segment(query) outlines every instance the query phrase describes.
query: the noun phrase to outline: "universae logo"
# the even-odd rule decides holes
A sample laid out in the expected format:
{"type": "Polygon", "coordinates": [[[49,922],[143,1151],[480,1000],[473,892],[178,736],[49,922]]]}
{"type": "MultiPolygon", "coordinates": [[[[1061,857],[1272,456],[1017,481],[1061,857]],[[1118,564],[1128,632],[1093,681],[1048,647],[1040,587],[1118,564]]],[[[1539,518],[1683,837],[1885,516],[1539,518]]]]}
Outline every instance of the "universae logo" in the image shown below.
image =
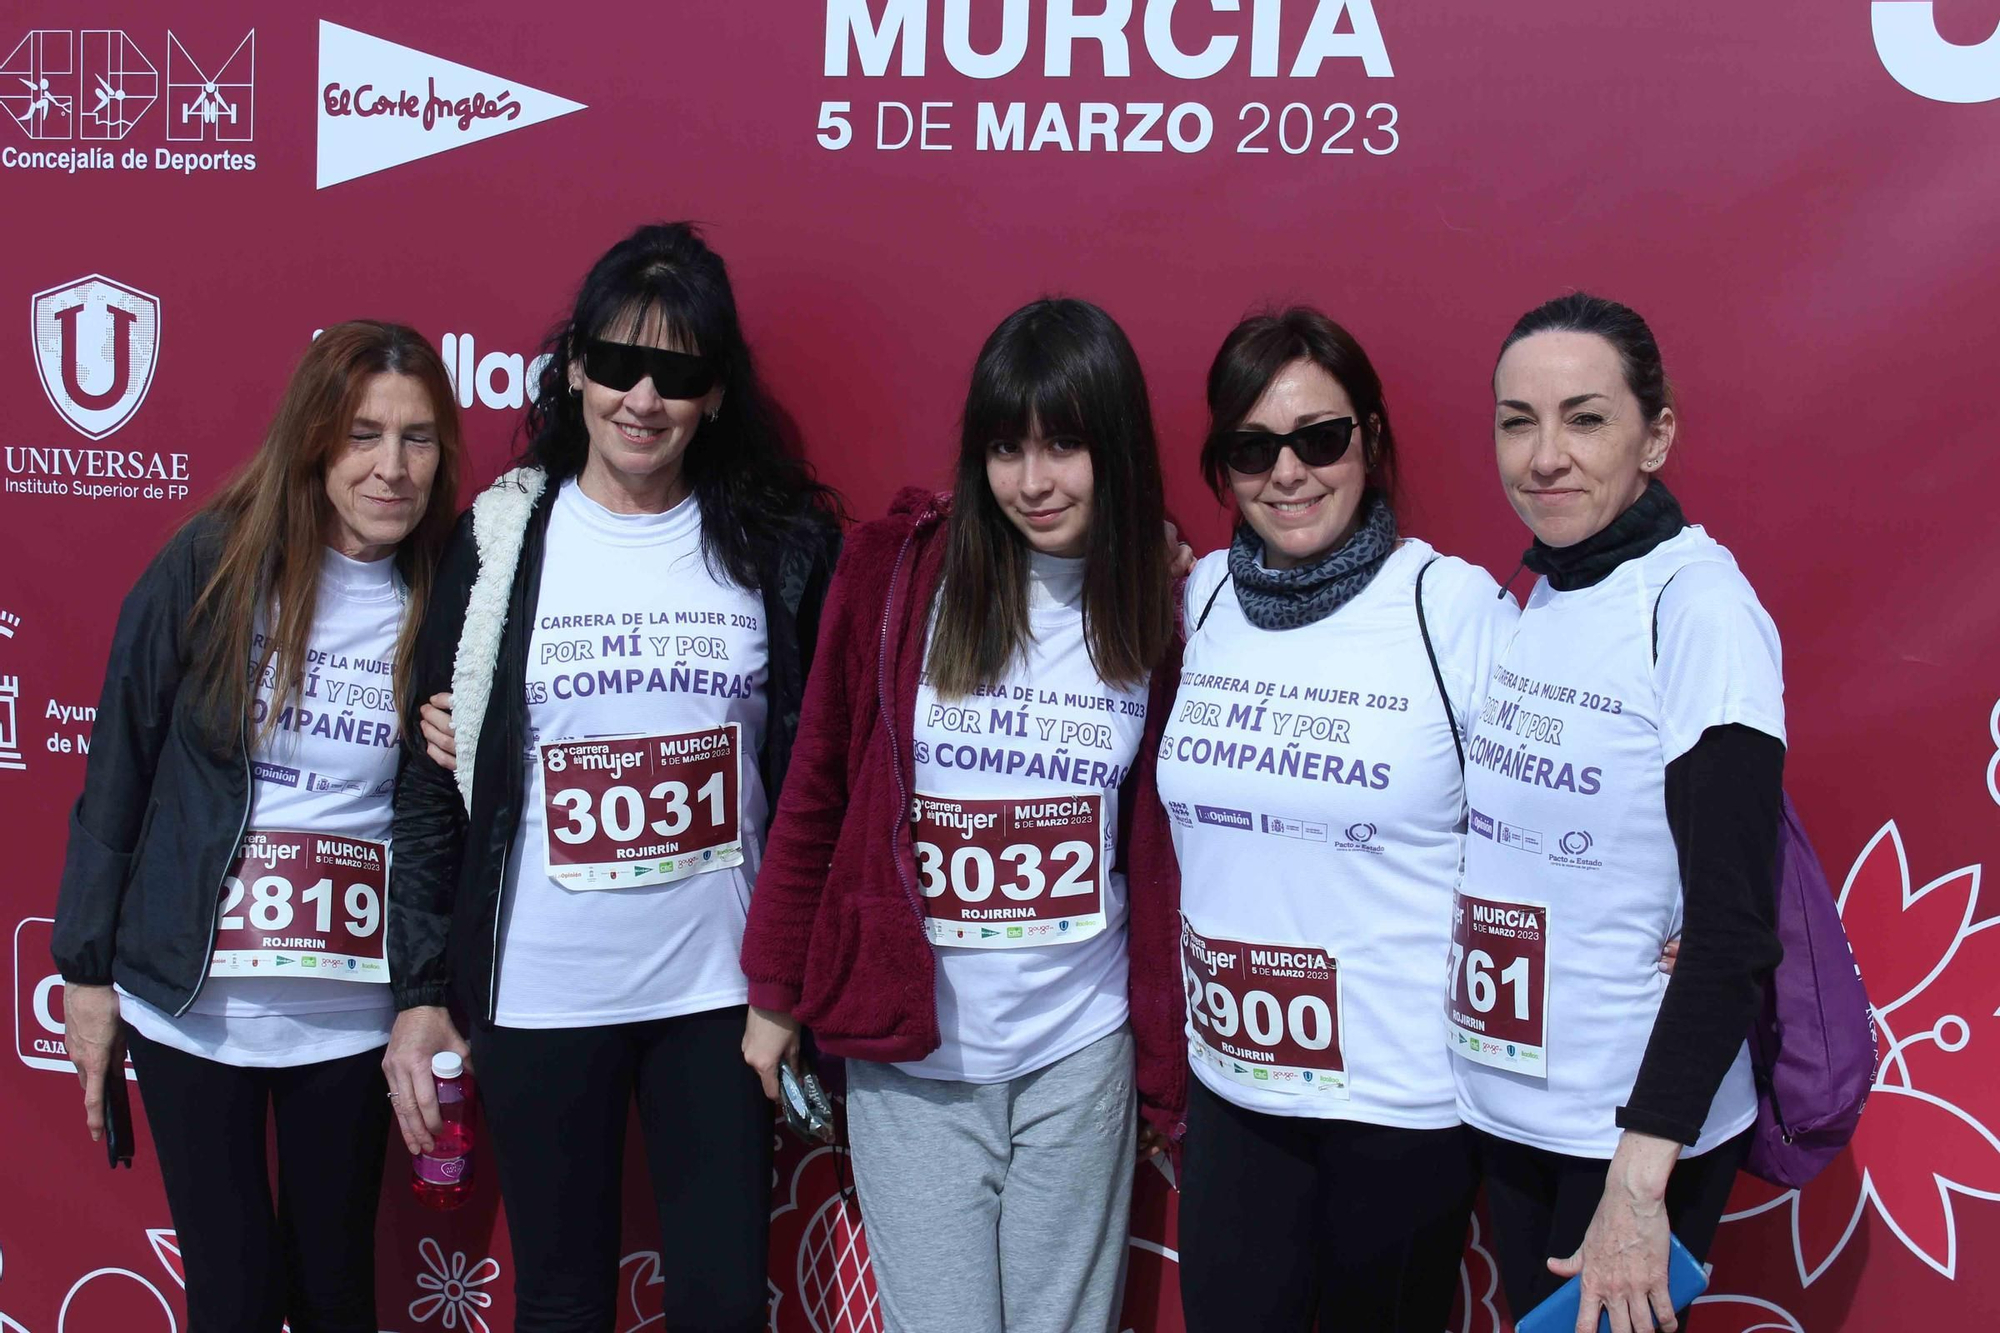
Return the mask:
{"type": "Polygon", "coordinates": [[[1947,41],[1938,31],[1932,0],[1876,0],[1871,5],[1871,24],[1875,49],[1885,69],[1898,84],[1924,98],[1945,103],[1972,104],[2000,99],[2000,26],[1982,42],[1966,46],[1947,41]]]}
{"type": "Polygon", "coordinates": [[[162,305],[157,297],[97,273],[35,294],[31,301],[32,340],[38,377],[52,405],[73,428],[92,440],[103,438],[126,424],[139,409],[151,385],[158,357],[162,305]]]}

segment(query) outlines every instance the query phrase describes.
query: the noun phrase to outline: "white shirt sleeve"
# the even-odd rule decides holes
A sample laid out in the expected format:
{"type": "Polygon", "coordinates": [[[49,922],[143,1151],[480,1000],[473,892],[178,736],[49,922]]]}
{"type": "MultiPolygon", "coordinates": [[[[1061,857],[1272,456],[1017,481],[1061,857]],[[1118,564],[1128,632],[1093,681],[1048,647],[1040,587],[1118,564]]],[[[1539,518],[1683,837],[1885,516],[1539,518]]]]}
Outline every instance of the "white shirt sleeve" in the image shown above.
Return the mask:
{"type": "Polygon", "coordinates": [[[1660,731],[1663,762],[1672,763],[1693,747],[1707,728],[1738,723],[1785,741],[1781,647],[1776,627],[1738,568],[1724,561],[1704,561],[1682,567],[1657,597],[1657,652],[1654,674],[1660,702],[1660,731]]]}

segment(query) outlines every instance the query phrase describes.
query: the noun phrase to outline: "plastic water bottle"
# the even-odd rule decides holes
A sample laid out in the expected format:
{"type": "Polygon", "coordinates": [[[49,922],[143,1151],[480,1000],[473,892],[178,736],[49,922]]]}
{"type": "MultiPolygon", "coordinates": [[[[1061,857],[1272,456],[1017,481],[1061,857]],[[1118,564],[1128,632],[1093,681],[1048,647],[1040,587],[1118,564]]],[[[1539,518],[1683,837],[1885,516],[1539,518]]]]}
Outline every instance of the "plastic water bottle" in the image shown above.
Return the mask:
{"type": "Polygon", "coordinates": [[[443,1130],[434,1136],[433,1151],[413,1157],[412,1192],[420,1203],[439,1211],[457,1208],[470,1197],[472,1186],[472,1103],[461,1057],[454,1052],[439,1052],[430,1063],[443,1130]]]}

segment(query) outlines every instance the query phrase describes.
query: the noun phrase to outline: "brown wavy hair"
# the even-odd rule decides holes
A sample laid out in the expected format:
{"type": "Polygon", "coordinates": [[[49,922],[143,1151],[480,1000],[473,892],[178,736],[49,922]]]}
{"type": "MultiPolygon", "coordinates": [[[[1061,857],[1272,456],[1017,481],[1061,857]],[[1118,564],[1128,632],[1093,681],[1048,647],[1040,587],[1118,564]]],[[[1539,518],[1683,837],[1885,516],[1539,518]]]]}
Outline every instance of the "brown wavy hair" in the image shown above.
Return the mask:
{"type": "Polygon", "coordinates": [[[342,448],[371,378],[383,373],[412,376],[424,387],[432,405],[439,455],[424,514],[397,548],[394,561],[409,595],[395,653],[394,686],[399,718],[410,714],[408,693],[416,639],[438,559],[454,526],[456,501],[464,463],[462,435],[451,383],[438,353],[421,334],[405,326],[361,319],[329,327],[317,337],[294,371],[261,446],[191,521],[213,520],[220,529],[221,556],[189,615],[190,673],[201,689],[200,712],[218,749],[244,738],[258,683],[275,669],[274,698],[257,736],[260,740],[301,696],[324,545],[334,515],[324,482],[328,463],[342,448]],[[276,614],[260,653],[252,664],[252,638],[258,614],[268,609],[276,614]]]}
{"type": "Polygon", "coordinates": [[[939,605],[926,666],[936,691],[947,698],[997,684],[1023,653],[1028,641],[1028,545],[1002,512],[987,480],[986,458],[993,441],[1022,439],[1035,430],[1084,442],[1094,471],[1092,513],[1084,560],[1083,615],[1086,651],[1101,680],[1116,687],[1140,685],[1165,652],[1173,631],[1173,604],[1163,540],[1163,488],[1148,394],[1139,360],[1122,330],[1105,311],[1083,300],[1045,297],[1013,313],[989,336],[975,366],[962,419],[953,508],[949,522],[939,605]]]}

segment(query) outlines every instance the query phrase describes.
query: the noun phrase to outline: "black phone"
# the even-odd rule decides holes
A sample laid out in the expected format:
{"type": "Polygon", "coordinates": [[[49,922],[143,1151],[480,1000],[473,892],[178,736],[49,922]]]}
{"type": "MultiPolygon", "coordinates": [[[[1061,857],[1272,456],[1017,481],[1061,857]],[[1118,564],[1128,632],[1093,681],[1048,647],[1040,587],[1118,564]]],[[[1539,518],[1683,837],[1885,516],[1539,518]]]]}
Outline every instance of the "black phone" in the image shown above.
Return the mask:
{"type": "Polygon", "coordinates": [[[104,1092],[105,1114],[105,1144],[109,1166],[114,1170],[121,1165],[129,1169],[133,1165],[134,1139],[128,1085],[123,1061],[120,1057],[106,1071],[104,1092]]]}

